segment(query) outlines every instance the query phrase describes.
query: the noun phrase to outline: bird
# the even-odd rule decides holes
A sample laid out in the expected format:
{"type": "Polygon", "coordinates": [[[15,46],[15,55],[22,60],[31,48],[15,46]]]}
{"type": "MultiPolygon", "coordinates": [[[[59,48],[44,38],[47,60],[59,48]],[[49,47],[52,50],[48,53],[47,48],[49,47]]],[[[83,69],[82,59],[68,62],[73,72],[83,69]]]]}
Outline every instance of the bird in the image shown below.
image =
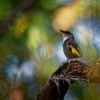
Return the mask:
{"type": "Polygon", "coordinates": [[[66,31],[60,30],[63,34],[63,51],[67,59],[79,58],[82,57],[82,53],[81,49],[75,41],[75,39],[73,33],[69,32],[71,31],[66,31]]]}

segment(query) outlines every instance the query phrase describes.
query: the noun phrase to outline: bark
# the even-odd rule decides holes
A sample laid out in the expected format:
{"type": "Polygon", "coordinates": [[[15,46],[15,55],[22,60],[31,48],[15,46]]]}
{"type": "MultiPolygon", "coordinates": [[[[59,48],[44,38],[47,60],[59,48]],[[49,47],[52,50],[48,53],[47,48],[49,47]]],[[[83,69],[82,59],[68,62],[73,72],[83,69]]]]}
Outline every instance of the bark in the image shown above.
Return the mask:
{"type": "Polygon", "coordinates": [[[47,81],[47,82],[44,87],[38,95],[37,98],[37,100],[62,100],[64,99],[64,95],[68,92],[66,91],[70,88],[70,84],[71,85],[78,81],[84,81],[88,84],[89,83],[100,83],[100,76],[99,72],[100,73],[99,69],[100,69],[99,67],[100,63],[100,59],[98,60],[97,61],[97,62],[93,64],[93,62],[90,64],[89,62],[88,64],[83,62],[81,62],[78,60],[73,60],[65,62],[59,67],[60,68],[56,70],[47,81]]]}

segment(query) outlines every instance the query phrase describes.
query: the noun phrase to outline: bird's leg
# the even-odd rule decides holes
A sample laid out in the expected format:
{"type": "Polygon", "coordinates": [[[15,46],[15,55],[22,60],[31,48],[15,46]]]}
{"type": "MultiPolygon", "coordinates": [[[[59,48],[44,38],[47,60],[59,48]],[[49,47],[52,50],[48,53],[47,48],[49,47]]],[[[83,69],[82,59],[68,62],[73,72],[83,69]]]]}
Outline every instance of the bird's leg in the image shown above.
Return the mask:
{"type": "Polygon", "coordinates": [[[83,58],[78,58],[68,59],[68,62],[77,61],[78,61],[87,65],[89,62],[88,60],[82,57],[83,58]]]}

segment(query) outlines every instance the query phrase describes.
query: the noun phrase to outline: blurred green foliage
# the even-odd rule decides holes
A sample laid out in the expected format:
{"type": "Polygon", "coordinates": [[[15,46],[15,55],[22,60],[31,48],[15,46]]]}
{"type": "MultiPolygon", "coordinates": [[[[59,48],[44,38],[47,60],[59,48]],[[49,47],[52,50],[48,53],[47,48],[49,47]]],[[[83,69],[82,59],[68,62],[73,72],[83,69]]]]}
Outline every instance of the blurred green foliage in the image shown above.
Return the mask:
{"type": "MultiPolygon", "coordinates": [[[[20,85],[21,83],[23,88],[24,94],[24,100],[32,100],[36,99],[37,94],[41,88],[45,83],[47,79],[57,68],[60,64],[60,62],[61,62],[57,56],[56,52],[59,50],[55,51],[56,46],[60,43],[62,43],[62,35],[57,31],[53,25],[53,22],[55,18],[57,12],[59,11],[60,7],[63,7],[67,9],[68,12],[69,8],[65,5],[70,5],[72,2],[72,8],[74,4],[74,2],[81,2],[78,0],[33,0],[34,2],[28,8],[23,11],[21,7],[18,11],[18,13],[15,9],[22,3],[25,1],[23,0],[0,0],[0,20],[1,24],[4,20],[8,20],[13,13],[17,13],[15,18],[10,20],[12,22],[11,23],[7,29],[3,34],[3,36],[0,36],[0,76],[1,74],[4,76],[3,79],[7,79],[10,84],[13,80],[9,79],[7,75],[7,69],[5,68],[12,66],[10,65],[15,64],[20,70],[21,64],[22,64],[27,61],[31,60],[34,64],[34,71],[35,75],[31,78],[34,80],[28,81],[28,77],[26,81],[20,80],[20,85]],[[18,62],[17,60],[13,58],[18,58],[18,62]],[[32,85],[32,91],[30,88],[32,85]],[[10,56],[14,56],[15,57],[13,57],[10,56]]],[[[9,98],[9,95],[5,92],[10,92],[10,90],[6,88],[9,85],[1,79],[3,78],[0,78],[0,82],[4,83],[3,86],[0,83],[0,100],[8,100],[4,98],[6,97],[9,98]]],[[[91,9],[87,7],[91,7],[90,6],[91,0],[87,0],[88,1],[84,9],[84,14],[88,13],[87,15],[88,17],[98,13],[93,13],[99,8],[98,3],[93,0],[93,9],[94,9],[92,14],[90,11],[91,9]],[[86,7],[88,10],[87,12],[86,7]]],[[[87,46],[89,45],[83,46],[85,44],[82,44],[84,53],[88,57],[95,56],[93,57],[97,56],[97,53],[93,45],[87,46]],[[88,53],[87,55],[87,51],[88,49],[88,53]]],[[[73,91],[75,91],[75,94],[79,100],[85,100],[84,97],[83,93],[84,87],[75,85],[72,88],[73,91]]],[[[81,0],[83,2],[83,6],[85,4],[86,0],[81,0]]],[[[65,22],[62,23],[66,23],[66,20],[70,20],[65,18],[65,22]]],[[[72,19],[73,17],[74,16],[69,17],[72,19]]],[[[70,30],[72,27],[71,25],[70,30]]],[[[16,76],[13,77],[16,78],[16,76]]],[[[86,100],[88,100],[87,97],[86,100]]],[[[90,43],[91,45],[91,40],[90,43]]]]}

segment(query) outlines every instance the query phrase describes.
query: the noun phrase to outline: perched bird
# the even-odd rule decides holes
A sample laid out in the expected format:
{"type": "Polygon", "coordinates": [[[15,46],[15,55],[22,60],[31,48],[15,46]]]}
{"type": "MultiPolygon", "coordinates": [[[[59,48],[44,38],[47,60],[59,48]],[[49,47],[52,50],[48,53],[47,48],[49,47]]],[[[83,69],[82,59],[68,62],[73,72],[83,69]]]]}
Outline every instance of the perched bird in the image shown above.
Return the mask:
{"type": "Polygon", "coordinates": [[[75,41],[73,33],[72,33],[68,31],[59,30],[63,33],[63,49],[65,56],[69,59],[77,58],[82,57],[82,53],[80,48],[76,42],[75,41]]]}

